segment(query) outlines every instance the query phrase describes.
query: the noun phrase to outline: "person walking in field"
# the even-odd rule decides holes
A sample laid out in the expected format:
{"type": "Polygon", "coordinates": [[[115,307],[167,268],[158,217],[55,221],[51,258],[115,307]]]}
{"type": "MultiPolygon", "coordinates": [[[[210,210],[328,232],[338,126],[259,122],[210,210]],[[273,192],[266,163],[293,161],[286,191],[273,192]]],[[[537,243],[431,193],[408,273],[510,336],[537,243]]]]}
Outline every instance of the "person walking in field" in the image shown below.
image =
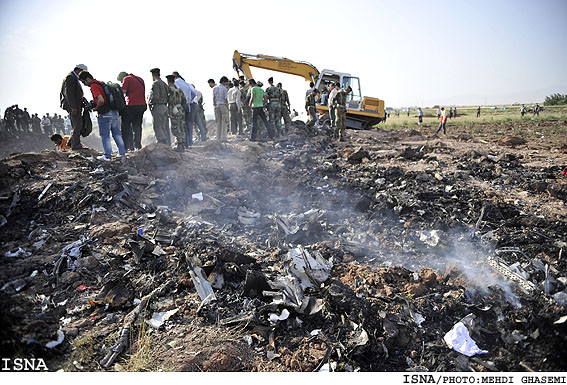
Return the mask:
{"type": "Polygon", "coordinates": [[[534,108],[533,116],[536,116],[536,114],[539,118],[540,108],[540,107],[538,103],[537,102],[534,108]]]}
{"type": "Polygon", "coordinates": [[[437,110],[437,119],[440,119],[441,114],[441,110],[439,107],[437,110]]]}
{"type": "Polygon", "coordinates": [[[523,103],[520,109],[521,117],[523,118],[525,114],[526,111],[525,106],[523,103]]]}
{"type": "Polygon", "coordinates": [[[476,117],[479,118],[480,116],[481,107],[479,106],[477,110],[477,114],[476,117]]]}
{"type": "Polygon", "coordinates": [[[423,121],[423,112],[420,106],[418,109],[418,125],[421,125],[423,121]]]}
{"type": "Polygon", "coordinates": [[[445,136],[446,134],[446,130],[447,114],[447,110],[446,112],[443,106],[441,109],[440,123],[438,128],[436,132],[436,135],[443,127],[443,132],[445,136]]]}

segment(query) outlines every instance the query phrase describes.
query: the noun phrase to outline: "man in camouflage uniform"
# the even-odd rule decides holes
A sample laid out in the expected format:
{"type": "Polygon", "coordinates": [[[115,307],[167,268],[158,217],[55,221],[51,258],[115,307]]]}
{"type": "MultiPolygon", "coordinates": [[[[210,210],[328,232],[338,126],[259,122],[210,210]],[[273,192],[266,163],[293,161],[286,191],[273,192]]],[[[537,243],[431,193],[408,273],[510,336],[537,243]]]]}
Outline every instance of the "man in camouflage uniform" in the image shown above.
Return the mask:
{"type": "Polygon", "coordinates": [[[273,77],[268,78],[269,85],[265,92],[268,102],[267,108],[269,113],[269,121],[275,128],[277,135],[283,135],[281,124],[281,90],[273,85],[273,77]]]}
{"type": "Polygon", "coordinates": [[[242,116],[244,121],[246,125],[246,131],[250,131],[252,127],[252,110],[249,104],[251,95],[250,94],[250,88],[247,82],[241,80],[239,83],[239,87],[241,92],[242,102],[242,116]]]}
{"type": "Polygon", "coordinates": [[[290,104],[289,97],[287,91],[282,88],[282,83],[278,83],[277,86],[280,89],[281,93],[281,97],[280,101],[281,107],[280,112],[281,110],[281,115],[283,118],[285,127],[285,131],[288,132],[291,126],[290,109],[290,104]]]}
{"type": "Polygon", "coordinates": [[[333,100],[333,104],[335,107],[337,115],[337,121],[334,136],[339,138],[338,139],[342,142],[346,141],[345,137],[346,119],[346,108],[347,94],[351,91],[351,87],[347,85],[347,88],[340,91],[336,94],[333,100]]]}
{"type": "Polygon", "coordinates": [[[316,107],[317,95],[319,92],[317,89],[313,88],[310,94],[306,96],[306,101],[305,108],[309,116],[309,119],[306,125],[307,133],[309,134],[313,134],[316,132],[313,128],[316,122],[316,107]]]}
{"type": "Polygon", "coordinates": [[[175,85],[175,75],[167,75],[166,77],[169,88],[168,95],[168,113],[171,123],[171,130],[173,134],[177,139],[177,145],[175,151],[183,152],[186,143],[185,114],[184,105],[186,102],[185,96],[181,89],[177,88],[175,85]]]}

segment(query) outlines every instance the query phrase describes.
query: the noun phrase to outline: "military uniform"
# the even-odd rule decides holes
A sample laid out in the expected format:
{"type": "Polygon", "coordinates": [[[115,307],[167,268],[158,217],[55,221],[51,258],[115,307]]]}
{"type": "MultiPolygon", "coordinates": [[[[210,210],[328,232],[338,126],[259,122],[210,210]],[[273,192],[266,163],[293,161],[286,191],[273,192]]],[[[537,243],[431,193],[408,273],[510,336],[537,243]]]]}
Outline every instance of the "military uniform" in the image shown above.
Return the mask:
{"type": "Polygon", "coordinates": [[[310,94],[306,96],[306,102],[305,107],[309,115],[309,119],[306,125],[306,126],[308,133],[312,133],[315,131],[312,129],[316,122],[316,96],[312,94],[310,94]]]}
{"type": "Polygon", "coordinates": [[[186,142],[185,115],[184,104],[186,103],[186,99],[181,89],[178,88],[174,85],[169,86],[168,99],[168,112],[171,122],[171,129],[172,133],[177,139],[178,148],[182,149],[186,142]]]}
{"type": "Polygon", "coordinates": [[[250,94],[251,89],[247,83],[245,86],[241,88],[242,104],[242,115],[246,125],[247,130],[251,131],[252,125],[252,110],[249,104],[251,95],[250,94]]]}
{"type": "Polygon", "coordinates": [[[286,131],[288,131],[291,126],[290,110],[289,109],[290,103],[288,94],[286,90],[280,89],[281,93],[281,97],[280,101],[281,105],[280,112],[281,110],[281,115],[283,118],[286,131]]]}
{"type": "Polygon", "coordinates": [[[268,103],[267,107],[269,115],[269,121],[275,128],[278,135],[282,135],[281,120],[281,102],[280,104],[281,96],[281,90],[275,86],[271,85],[266,90],[266,96],[268,99],[268,103]]]}
{"type": "Polygon", "coordinates": [[[157,78],[153,83],[150,93],[149,100],[150,110],[152,114],[154,132],[158,143],[163,143],[169,145],[171,144],[167,112],[167,101],[169,89],[168,85],[159,78],[157,78]]]}
{"type": "Polygon", "coordinates": [[[342,141],[344,140],[344,136],[346,125],[346,106],[347,94],[344,90],[340,90],[335,96],[333,100],[333,104],[336,109],[337,118],[336,126],[334,134],[336,138],[337,137],[342,141]]]}

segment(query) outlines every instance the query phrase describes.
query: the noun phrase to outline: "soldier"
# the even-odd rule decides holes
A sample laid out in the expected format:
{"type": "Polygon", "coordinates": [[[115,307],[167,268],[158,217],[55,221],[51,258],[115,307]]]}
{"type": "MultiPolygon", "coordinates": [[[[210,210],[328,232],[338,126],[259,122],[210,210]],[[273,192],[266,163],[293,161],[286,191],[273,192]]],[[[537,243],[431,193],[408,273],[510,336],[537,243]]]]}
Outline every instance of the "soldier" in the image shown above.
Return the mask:
{"type": "Polygon", "coordinates": [[[309,119],[306,125],[307,130],[308,134],[315,133],[312,129],[315,124],[316,120],[316,105],[317,95],[319,91],[317,89],[313,88],[310,95],[306,96],[306,100],[305,109],[309,115],[309,119]]]}
{"type": "Polygon", "coordinates": [[[171,121],[171,128],[172,134],[177,138],[177,144],[174,151],[182,152],[184,150],[186,142],[185,113],[184,105],[186,104],[186,99],[182,90],[176,87],[175,82],[175,75],[167,75],[166,77],[169,88],[168,97],[168,115],[171,121]]]}
{"type": "Polygon", "coordinates": [[[281,89],[273,85],[273,77],[268,78],[269,85],[267,88],[265,93],[268,100],[268,105],[269,119],[270,123],[274,126],[277,134],[282,135],[283,134],[281,124],[281,89]]]}
{"type": "Polygon", "coordinates": [[[242,111],[243,119],[245,122],[247,131],[250,131],[252,128],[252,110],[249,104],[251,95],[250,92],[251,88],[249,86],[244,80],[240,80],[239,84],[241,93],[242,103],[242,111]]]}
{"type": "Polygon", "coordinates": [[[347,88],[338,92],[335,96],[333,102],[336,110],[337,116],[337,125],[335,131],[335,136],[342,142],[346,141],[345,137],[346,119],[346,108],[347,94],[351,92],[351,87],[347,85],[347,88]]]}
{"type": "Polygon", "coordinates": [[[24,108],[23,115],[23,119],[24,131],[28,132],[30,127],[31,121],[30,115],[26,108],[24,108]]]}
{"type": "Polygon", "coordinates": [[[277,86],[281,92],[281,97],[280,101],[281,107],[280,109],[284,122],[285,131],[288,132],[291,126],[290,109],[290,104],[289,97],[287,91],[282,88],[282,84],[281,82],[277,84],[277,86]]]}
{"type": "Polygon", "coordinates": [[[41,134],[41,119],[39,118],[37,113],[34,113],[32,119],[32,131],[37,134],[41,134]]]}
{"type": "Polygon", "coordinates": [[[169,89],[160,77],[160,68],[154,68],[150,70],[152,76],[153,82],[148,100],[153,119],[153,129],[158,143],[163,143],[169,145],[171,144],[167,114],[167,101],[169,89]]]}

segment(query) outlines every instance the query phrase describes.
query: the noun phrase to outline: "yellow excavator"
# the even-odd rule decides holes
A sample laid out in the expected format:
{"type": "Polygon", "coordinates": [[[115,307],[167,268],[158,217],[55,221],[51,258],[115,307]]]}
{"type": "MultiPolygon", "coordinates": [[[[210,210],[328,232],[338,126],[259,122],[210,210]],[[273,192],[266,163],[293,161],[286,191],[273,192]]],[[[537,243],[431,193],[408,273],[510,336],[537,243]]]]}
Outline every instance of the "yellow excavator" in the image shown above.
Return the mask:
{"type": "MultiPolygon", "coordinates": [[[[240,53],[235,49],[233,57],[233,67],[239,76],[242,74],[248,79],[252,78],[250,67],[254,67],[301,76],[307,81],[315,83],[315,88],[321,91],[331,82],[340,84],[342,88],[351,87],[352,91],[347,98],[347,127],[355,129],[368,129],[381,121],[384,115],[384,101],[373,97],[362,96],[359,78],[346,73],[325,69],[319,72],[315,66],[307,62],[297,61],[282,57],[278,57],[259,54],[255,55],[240,53]]],[[[317,104],[318,114],[328,116],[329,109],[327,105],[317,104]]]]}

